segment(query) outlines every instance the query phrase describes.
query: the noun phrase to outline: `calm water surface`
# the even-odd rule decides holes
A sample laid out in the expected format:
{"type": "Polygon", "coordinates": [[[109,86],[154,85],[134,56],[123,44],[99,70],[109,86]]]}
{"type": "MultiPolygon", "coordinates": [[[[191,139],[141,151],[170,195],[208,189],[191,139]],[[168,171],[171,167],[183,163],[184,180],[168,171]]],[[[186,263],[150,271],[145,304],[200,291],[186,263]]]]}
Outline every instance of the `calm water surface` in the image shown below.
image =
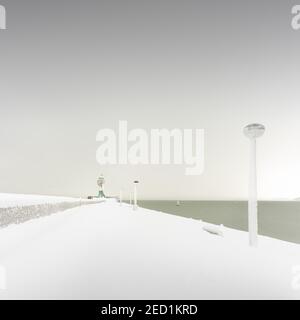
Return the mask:
{"type": "MultiPolygon", "coordinates": [[[[247,202],[237,201],[181,201],[179,206],[176,205],[176,201],[139,201],[139,206],[189,218],[200,219],[206,222],[217,224],[222,224],[227,227],[247,231],[247,202]]],[[[259,234],[291,242],[300,243],[300,202],[295,201],[291,202],[259,202],[258,207],[258,212],[259,234]]]]}

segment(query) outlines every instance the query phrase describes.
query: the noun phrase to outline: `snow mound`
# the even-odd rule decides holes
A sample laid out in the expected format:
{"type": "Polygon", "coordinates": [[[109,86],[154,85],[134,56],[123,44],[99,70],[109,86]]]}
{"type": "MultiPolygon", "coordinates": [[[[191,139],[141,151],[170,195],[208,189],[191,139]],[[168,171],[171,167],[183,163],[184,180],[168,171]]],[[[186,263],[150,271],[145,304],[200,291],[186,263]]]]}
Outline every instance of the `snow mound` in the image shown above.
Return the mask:
{"type": "Polygon", "coordinates": [[[51,204],[65,202],[65,203],[70,202],[78,201],[81,200],[77,198],[65,197],[60,197],[50,196],[36,195],[14,194],[0,193],[0,208],[22,207],[27,206],[37,205],[44,204],[51,204]]]}
{"type": "Polygon", "coordinates": [[[57,197],[34,195],[6,194],[0,194],[0,227],[7,226],[11,224],[18,224],[33,219],[74,208],[78,206],[99,202],[99,200],[83,200],[76,198],[61,197],[57,197]]]}

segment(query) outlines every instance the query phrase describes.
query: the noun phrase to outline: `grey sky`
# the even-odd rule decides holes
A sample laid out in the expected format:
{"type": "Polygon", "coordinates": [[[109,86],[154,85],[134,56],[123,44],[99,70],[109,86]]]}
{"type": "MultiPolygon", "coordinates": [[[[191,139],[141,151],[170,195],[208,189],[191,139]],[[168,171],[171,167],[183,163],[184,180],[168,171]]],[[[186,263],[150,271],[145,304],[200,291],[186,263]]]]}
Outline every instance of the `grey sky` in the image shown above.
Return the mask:
{"type": "Polygon", "coordinates": [[[262,198],[291,198],[300,196],[300,130],[299,125],[300,105],[299,75],[300,69],[300,32],[291,28],[291,11],[294,1],[280,0],[241,1],[139,0],[76,1],[0,0],[7,10],[7,31],[0,30],[0,117],[0,192],[36,193],[62,195],[85,195],[96,193],[96,178],[101,172],[106,176],[108,193],[115,194],[123,187],[124,197],[134,178],[141,179],[140,194],[142,198],[163,199],[241,199],[247,196],[248,142],[242,135],[242,127],[251,122],[263,122],[267,128],[266,134],[259,142],[259,190],[262,198]],[[206,133],[205,142],[205,170],[202,176],[188,177],[184,176],[184,166],[141,166],[135,167],[113,166],[100,167],[96,161],[96,132],[102,128],[116,128],[119,120],[128,120],[130,128],[204,128],[206,133]]]}

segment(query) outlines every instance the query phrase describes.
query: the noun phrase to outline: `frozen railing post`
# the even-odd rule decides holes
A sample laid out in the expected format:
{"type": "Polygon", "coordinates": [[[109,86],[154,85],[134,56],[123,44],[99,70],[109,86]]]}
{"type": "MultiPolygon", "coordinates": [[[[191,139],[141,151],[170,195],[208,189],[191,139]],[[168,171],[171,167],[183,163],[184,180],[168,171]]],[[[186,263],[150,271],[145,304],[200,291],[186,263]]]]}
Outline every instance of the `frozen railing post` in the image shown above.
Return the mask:
{"type": "Polygon", "coordinates": [[[250,151],[249,184],[249,188],[248,211],[248,218],[249,240],[250,246],[257,247],[258,243],[258,229],[257,206],[257,183],[256,160],[256,139],[260,137],[264,134],[265,130],[264,126],[260,124],[250,124],[244,128],[244,135],[250,139],[250,151]]]}
{"type": "Polygon", "coordinates": [[[139,182],[140,181],[135,180],[137,181],[134,181],[134,202],[133,209],[136,210],[137,210],[138,206],[137,205],[137,186],[139,182]]]}
{"type": "Polygon", "coordinates": [[[123,198],[122,200],[123,196],[123,192],[124,191],[120,190],[119,197],[119,202],[121,206],[122,204],[123,198]]]}

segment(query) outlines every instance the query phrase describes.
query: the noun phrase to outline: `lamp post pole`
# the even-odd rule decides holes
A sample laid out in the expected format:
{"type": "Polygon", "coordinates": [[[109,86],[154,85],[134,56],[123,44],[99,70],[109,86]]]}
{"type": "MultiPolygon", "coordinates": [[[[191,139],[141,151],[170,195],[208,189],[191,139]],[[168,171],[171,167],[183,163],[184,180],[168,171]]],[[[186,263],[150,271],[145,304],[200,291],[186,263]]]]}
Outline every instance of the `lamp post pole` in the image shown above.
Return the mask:
{"type": "Polygon", "coordinates": [[[257,179],[256,156],[256,139],[260,137],[264,134],[265,130],[264,126],[260,124],[250,124],[244,128],[244,132],[245,136],[249,138],[250,140],[249,178],[249,188],[248,211],[248,222],[249,238],[249,242],[250,246],[257,247],[258,245],[258,228],[257,205],[257,179]]]}
{"type": "Polygon", "coordinates": [[[136,210],[137,210],[138,206],[137,205],[137,186],[139,182],[140,181],[134,181],[134,202],[133,209],[136,210]]]}
{"type": "Polygon", "coordinates": [[[257,186],[256,153],[256,138],[251,138],[250,141],[250,154],[249,177],[249,190],[248,213],[249,236],[249,242],[251,246],[257,247],[258,243],[258,228],[257,205],[257,186]]]}

